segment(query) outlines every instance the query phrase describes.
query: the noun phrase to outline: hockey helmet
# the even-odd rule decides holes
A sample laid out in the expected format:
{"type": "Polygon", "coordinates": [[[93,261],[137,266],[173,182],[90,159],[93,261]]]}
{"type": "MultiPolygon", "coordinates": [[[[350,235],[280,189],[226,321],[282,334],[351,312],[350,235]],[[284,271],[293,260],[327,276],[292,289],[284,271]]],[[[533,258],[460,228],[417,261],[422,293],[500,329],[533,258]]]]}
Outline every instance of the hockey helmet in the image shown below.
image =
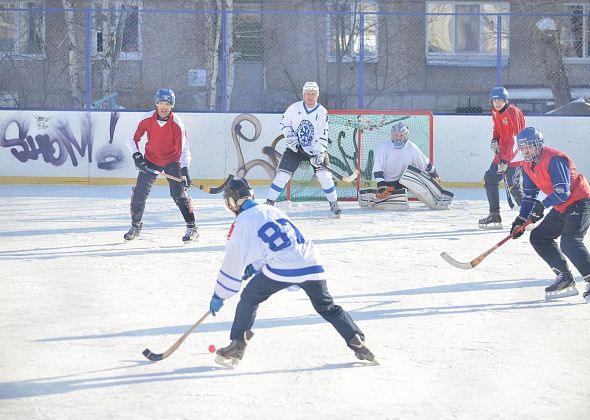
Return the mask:
{"type": "Polygon", "coordinates": [[[245,178],[240,178],[231,180],[224,190],[224,200],[226,207],[236,215],[240,212],[240,207],[246,200],[254,198],[254,193],[251,186],[245,178]]]}
{"type": "Polygon", "coordinates": [[[393,144],[396,149],[400,149],[403,148],[408,139],[409,131],[408,127],[404,123],[399,122],[393,125],[391,131],[391,139],[393,144]]]}
{"type": "Polygon", "coordinates": [[[306,82],[303,87],[302,90],[302,92],[309,91],[314,91],[318,93],[319,96],[319,87],[317,83],[312,81],[310,82],[306,82]]]}
{"type": "Polygon", "coordinates": [[[160,102],[166,102],[170,103],[173,108],[175,104],[175,95],[172,89],[166,88],[162,88],[157,91],[154,96],[155,104],[157,104],[160,102]]]}
{"type": "Polygon", "coordinates": [[[517,144],[523,155],[525,161],[537,162],[541,153],[541,150],[543,146],[543,136],[542,132],[532,127],[526,127],[517,135],[516,140],[517,144]]]}
{"type": "Polygon", "coordinates": [[[489,100],[500,99],[504,101],[504,102],[508,102],[508,93],[506,89],[502,86],[495,86],[491,91],[489,95],[489,100]]]}

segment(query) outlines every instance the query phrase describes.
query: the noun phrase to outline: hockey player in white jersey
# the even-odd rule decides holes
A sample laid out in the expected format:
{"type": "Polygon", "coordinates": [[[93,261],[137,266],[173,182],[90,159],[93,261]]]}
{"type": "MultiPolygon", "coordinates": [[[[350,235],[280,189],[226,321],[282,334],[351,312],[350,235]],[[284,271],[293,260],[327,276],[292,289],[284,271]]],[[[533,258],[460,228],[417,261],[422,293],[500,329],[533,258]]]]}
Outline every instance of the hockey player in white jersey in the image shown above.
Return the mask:
{"type": "Polygon", "coordinates": [[[302,161],[307,160],[313,166],[315,174],[330,205],[331,210],[335,217],[340,218],[341,210],[337,202],[337,194],[332,175],[325,167],[329,165],[329,158],[327,154],[328,138],[328,132],[327,109],[318,103],[319,95],[319,88],[317,82],[306,82],[303,87],[303,100],[290,105],[283,115],[281,122],[281,131],[285,138],[287,147],[279,163],[276,175],[272,183],[267,196],[267,204],[273,205],[302,161]]]}
{"type": "Polygon", "coordinates": [[[254,323],[258,306],[272,295],[295,284],[305,291],[318,314],[331,323],[359,359],[377,363],[373,354],[364,344],[364,334],[344,309],[334,304],[333,299],[328,291],[324,268],[312,241],[299,230],[283,211],[272,206],[255,204],[253,192],[247,179],[233,179],[224,190],[224,200],[227,207],[237,216],[229,231],[225,255],[210,304],[210,311],[214,316],[221,308],[225,300],[230,298],[239,292],[243,284],[250,278],[243,290],[237,306],[230,334],[231,343],[227,347],[217,350],[216,362],[225,366],[235,365],[242,359],[248,341],[253,335],[251,329],[254,323]]]}
{"type": "Polygon", "coordinates": [[[377,183],[377,191],[366,191],[360,197],[360,202],[362,206],[397,210],[408,209],[406,188],[422,202],[433,209],[447,209],[454,194],[442,189],[438,173],[430,161],[414,143],[409,140],[409,130],[407,126],[399,122],[391,127],[391,140],[384,141],[379,147],[377,151],[373,168],[373,175],[377,183]]]}

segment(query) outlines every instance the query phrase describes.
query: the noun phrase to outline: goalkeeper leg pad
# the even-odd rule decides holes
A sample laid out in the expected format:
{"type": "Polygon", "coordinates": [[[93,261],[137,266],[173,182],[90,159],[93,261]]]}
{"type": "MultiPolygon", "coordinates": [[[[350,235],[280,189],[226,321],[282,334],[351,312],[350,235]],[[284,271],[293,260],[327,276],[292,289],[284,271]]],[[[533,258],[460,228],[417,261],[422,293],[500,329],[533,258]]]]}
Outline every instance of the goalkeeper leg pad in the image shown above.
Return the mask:
{"type": "Polygon", "coordinates": [[[423,203],[432,209],[439,210],[444,210],[448,209],[452,201],[454,195],[452,192],[445,190],[426,172],[420,170],[410,165],[409,164],[400,179],[400,183],[406,187],[410,192],[414,196],[423,203]]]}

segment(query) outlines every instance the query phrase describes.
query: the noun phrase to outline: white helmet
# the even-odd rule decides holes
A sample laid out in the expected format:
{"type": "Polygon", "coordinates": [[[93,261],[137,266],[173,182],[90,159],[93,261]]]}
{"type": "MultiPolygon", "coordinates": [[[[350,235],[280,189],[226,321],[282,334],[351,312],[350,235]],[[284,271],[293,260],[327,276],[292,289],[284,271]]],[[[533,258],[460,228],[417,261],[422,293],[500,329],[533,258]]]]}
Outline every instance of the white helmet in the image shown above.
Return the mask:
{"type": "Polygon", "coordinates": [[[302,90],[303,92],[308,91],[314,91],[318,93],[319,96],[319,87],[317,83],[315,82],[306,82],[304,85],[302,90]]]}

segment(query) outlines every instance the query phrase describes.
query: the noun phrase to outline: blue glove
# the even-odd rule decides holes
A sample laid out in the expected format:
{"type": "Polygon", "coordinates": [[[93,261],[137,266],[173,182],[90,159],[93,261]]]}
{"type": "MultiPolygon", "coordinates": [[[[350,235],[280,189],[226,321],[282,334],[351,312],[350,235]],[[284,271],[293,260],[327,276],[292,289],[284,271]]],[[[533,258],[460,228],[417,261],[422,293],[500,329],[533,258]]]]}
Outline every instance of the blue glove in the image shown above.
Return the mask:
{"type": "Polygon", "coordinates": [[[542,202],[538,200],[536,200],[535,199],[533,208],[531,211],[529,215],[529,219],[534,223],[538,222],[540,220],[544,217],[544,210],[545,208],[542,202]]]}
{"type": "Polygon", "coordinates": [[[188,168],[186,167],[182,167],[181,170],[181,174],[182,184],[185,189],[190,187],[192,182],[192,181],[188,172],[188,168]]]}
{"type": "Polygon", "coordinates": [[[210,301],[210,311],[213,316],[216,316],[217,312],[221,309],[224,303],[224,299],[223,299],[219,297],[215,294],[214,293],[210,301]]]}
{"type": "Polygon", "coordinates": [[[246,268],[242,277],[242,280],[247,280],[258,272],[259,271],[255,270],[252,264],[249,264],[246,268]]]}
{"type": "Polygon", "coordinates": [[[325,152],[318,152],[311,157],[310,160],[311,165],[315,167],[316,168],[318,168],[322,166],[325,158],[325,152]]]}
{"type": "Polygon", "coordinates": [[[146,163],[143,156],[140,152],[136,152],[132,155],[137,170],[146,172],[146,163]]]}

